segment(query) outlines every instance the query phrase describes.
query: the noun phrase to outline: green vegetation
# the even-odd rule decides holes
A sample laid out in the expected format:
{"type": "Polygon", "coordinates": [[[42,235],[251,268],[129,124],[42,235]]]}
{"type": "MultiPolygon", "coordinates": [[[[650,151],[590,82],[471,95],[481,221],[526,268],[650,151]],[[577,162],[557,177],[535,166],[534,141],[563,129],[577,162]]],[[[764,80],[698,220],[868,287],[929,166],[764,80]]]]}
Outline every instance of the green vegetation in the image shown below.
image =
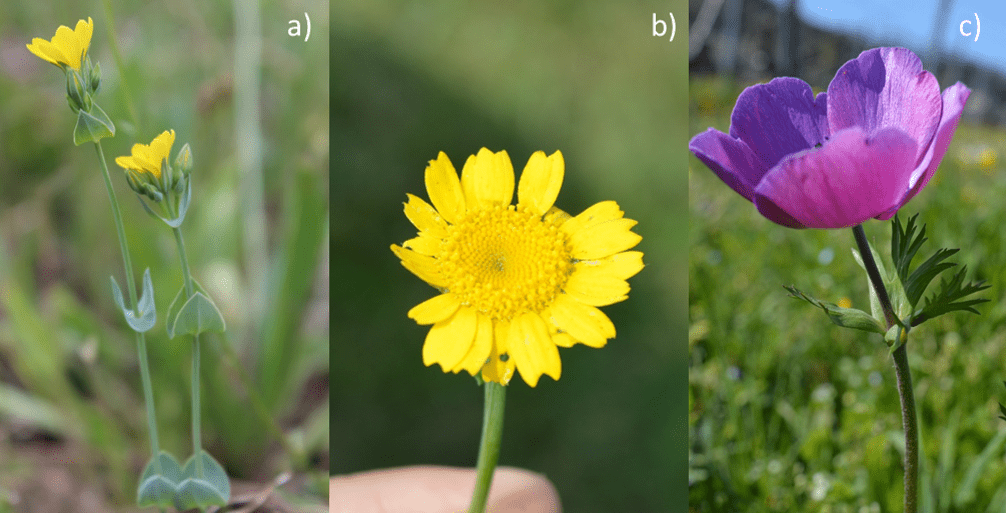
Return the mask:
{"type": "MultiPolygon", "coordinates": [[[[892,360],[881,335],[838,328],[819,309],[790,297],[783,285],[791,285],[819,299],[869,311],[868,281],[850,252],[855,245],[851,230],[792,230],[775,225],[760,216],[752,205],[728,188],[694,156],[689,167],[690,211],[689,313],[690,503],[692,512],[736,511],[873,512],[901,510],[904,442],[892,360]]],[[[931,184],[900,211],[904,219],[917,212],[929,239],[919,254],[927,255],[941,247],[962,248],[951,260],[968,265],[969,279],[986,280],[991,287],[977,295],[992,300],[976,307],[982,314],[950,313],[914,329],[909,336],[908,351],[920,420],[921,445],[920,512],[1002,512],[1006,506],[1006,430],[997,404],[1006,398],[1002,385],[1006,367],[1006,256],[1001,221],[1006,218],[1005,130],[962,123],[931,184]]],[[[692,78],[690,129],[692,135],[711,126],[726,131],[733,103],[743,86],[718,78],[692,78]]],[[[863,227],[890,269],[890,223],[872,220],[863,227]]]]}
{"type": "MultiPolygon", "coordinates": [[[[213,297],[226,319],[228,332],[202,336],[202,442],[233,478],[234,499],[278,485],[267,505],[293,507],[298,511],[327,511],[328,437],[328,199],[327,50],[322,37],[310,44],[284,35],[287,6],[264,5],[260,95],[264,221],[251,231],[244,201],[249,171],[239,166],[238,150],[251,143],[236,138],[235,111],[250,107],[234,101],[246,86],[233,78],[236,50],[234,11],[229,4],[131,5],[84,1],[61,4],[42,2],[17,4],[0,16],[6,54],[0,80],[5,112],[0,131],[0,381],[0,511],[62,511],[136,511],[136,479],[150,454],[134,337],[114,303],[109,275],[124,285],[122,261],[100,168],[92,147],[71,144],[75,118],[67,108],[65,82],[58,69],[29,54],[24,45],[34,37],[51,37],[56,27],[92,17],[95,25],[90,56],[101,63],[103,78],[99,103],[118,128],[115,136],[102,142],[122,210],[136,278],[149,266],[155,293],[157,324],[146,334],[161,447],[185,458],[191,453],[189,337],[169,339],[164,324],[168,306],[183,283],[172,233],[144,212],[114,159],[166,129],[175,129],[180,144],[189,141],[194,156],[192,204],[183,228],[192,274],[213,297]],[[263,252],[269,257],[262,267],[251,267],[250,252],[263,252]]],[[[295,8],[311,11],[313,24],[327,24],[321,5],[295,8]]]]}

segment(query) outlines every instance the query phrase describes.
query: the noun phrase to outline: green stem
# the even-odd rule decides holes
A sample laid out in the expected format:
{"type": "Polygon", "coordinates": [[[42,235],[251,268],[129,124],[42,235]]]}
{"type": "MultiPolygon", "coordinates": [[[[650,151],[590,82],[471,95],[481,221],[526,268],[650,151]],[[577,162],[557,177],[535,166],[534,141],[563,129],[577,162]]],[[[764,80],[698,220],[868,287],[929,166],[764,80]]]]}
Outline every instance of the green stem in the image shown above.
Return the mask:
{"type": "Polygon", "coordinates": [[[484,383],[485,391],[483,428],[477,465],[477,477],[471,503],[469,509],[469,513],[484,513],[491,483],[500,452],[504,414],[506,387],[490,380],[484,383]]]}
{"type": "MultiPolygon", "coordinates": [[[[904,513],[916,513],[918,506],[918,478],[919,466],[917,417],[910,369],[908,365],[906,343],[902,343],[893,353],[894,364],[898,385],[898,391],[901,402],[903,427],[905,439],[904,474],[904,513]]],[[[853,227],[854,236],[866,270],[885,315],[888,329],[900,323],[895,314],[866,237],[861,225],[853,227]]]]}
{"type": "MultiPolygon", "coordinates": [[[[195,459],[196,476],[200,478],[204,477],[202,461],[201,436],[200,379],[200,347],[199,334],[193,335],[192,350],[192,422],[193,452],[195,459]]],[[[194,292],[194,288],[183,239],[180,228],[173,228],[182,268],[186,297],[191,298],[194,292]]]]}
{"type": "MultiPolygon", "coordinates": [[[[125,236],[121,213],[111,181],[107,165],[99,140],[94,144],[102,167],[104,179],[117,232],[124,264],[126,279],[126,284],[130,301],[126,308],[131,308],[137,304],[134,278],[132,274],[131,259],[125,236]]],[[[159,456],[160,451],[156,423],[155,409],[144,334],[137,331],[136,336],[139,362],[146,409],[146,413],[152,454],[157,472],[162,473],[159,456]]]]}

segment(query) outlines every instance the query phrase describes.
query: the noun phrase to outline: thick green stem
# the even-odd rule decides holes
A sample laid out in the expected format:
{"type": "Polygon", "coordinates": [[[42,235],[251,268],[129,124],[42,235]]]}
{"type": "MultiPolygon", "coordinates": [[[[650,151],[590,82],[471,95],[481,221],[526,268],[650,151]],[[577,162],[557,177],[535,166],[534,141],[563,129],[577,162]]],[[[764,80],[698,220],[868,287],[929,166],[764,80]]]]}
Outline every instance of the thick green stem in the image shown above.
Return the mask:
{"type": "MultiPolygon", "coordinates": [[[[894,363],[902,409],[902,419],[905,438],[904,477],[904,513],[917,513],[918,505],[918,477],[919,467],[917,418],[910,369],[908,365],[906,343],[902,343],[893,353],[894,363]]],[[[866,237],[861,225],[853,227],[854,236],[866,270],[885,315],[888,329],[900,323],[895,314],[866,237]]]]}
{"type": "MultiPolygon", "coordinates": [[[[126,285],[130,301],[126,306],[132,309],[137,303],[134,278],[133,278],[130,255],[125,236],[121,213],[111,181],[103,151],[99,141],[94,143],[102,167],[103,175],[117,232],[124,264],[126,279],[126,285]]],[[[155,409],[144,334],[137,331],[136,335],[137,345],[137,351],[140,367],[152,456],[155,462],[155,467],[158,473],[162,473],[159,456],[160,451],[156,423],[155,409]]]]}
{"type": "MultiPolygon", "coordinates": [[[[193,335],[192,350],[192,422],[193,452],[195,459],[196,476],[200,478],[204,477],[202,461],[201,436],[200,378],[200,347],[199,334],[193,335]]],[[[184,242],[180,228],[173,228],[182,268],[186,297],[191,297],[194,291],[194,287],[186,254],[184,242]]]]}
{"type": "Polygon", "coordinates": [[[477,466],[477,477],[471,503],[470,504],[469,513],[484,513],[492,479],[499,455],[502,436],[505,402],[506,387],[492,381],[488,381],[484,384],[485,390],[483,427],[477,466]]]}

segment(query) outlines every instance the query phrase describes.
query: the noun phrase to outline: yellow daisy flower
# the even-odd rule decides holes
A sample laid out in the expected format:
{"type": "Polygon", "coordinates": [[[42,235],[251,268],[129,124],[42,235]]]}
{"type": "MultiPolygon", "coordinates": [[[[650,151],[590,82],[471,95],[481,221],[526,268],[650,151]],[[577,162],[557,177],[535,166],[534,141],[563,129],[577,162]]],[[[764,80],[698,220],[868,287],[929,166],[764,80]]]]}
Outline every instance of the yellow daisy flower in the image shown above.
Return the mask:
{"type": "Polygon", "coordinates": [[[58,66],[68,66],[76,71],[80,71],[82,62],[89,48],[93,30],[93,20],[89,17],[87,23],[80,19],[73,30],[66,26],[60,25],[51,41],[40,38],[33,38],[32,42],[26,45],[29,51],[46,61],[58,66]]]}
{"type": "Polygon", "coordinates": [[[564,159],[559,151],[547,157],[541,150],[531,156],[520,178],[517,205],[511,205],[514,189],[514,171],[506,151],[494,153],[483,147],[477,155],[468,157],[460,177],[443,151],[425,170],[425,183],[432,205],[409,193],[404,215],[419,229],[418,237],[390,247],[407,269],[443,293],[412,308],[407,315],[421,325],[432,325],[423,348],[424,365],[439,363],[445,372],[465,370],[474,376],[480,371],[483,379],[507,385],[516,369],[532,388],[544,373],[557,380],[562,368],[557,347],[570,347],[577,342],[599,348],[616,335],[614,325],[598,307],[625,300],[630,287],[625,280],[642,270],[642,252],[628,251],[642,239],[630,230],[637,222],[626,218],[614,201],[599,202],[574,218],[553,206],[564,177],[564,159]]]}
{"type": "Polygon", "coordinates": [[[148,173],[156,180],[160,180],[162,162],[168,158],[175,139],[175,133],[173,129],[162,133],[154,138],[150,145],[135,143],[131,150],[131,156],[118,156],[115,161],[120,167],[139,173],[148,173]]]}

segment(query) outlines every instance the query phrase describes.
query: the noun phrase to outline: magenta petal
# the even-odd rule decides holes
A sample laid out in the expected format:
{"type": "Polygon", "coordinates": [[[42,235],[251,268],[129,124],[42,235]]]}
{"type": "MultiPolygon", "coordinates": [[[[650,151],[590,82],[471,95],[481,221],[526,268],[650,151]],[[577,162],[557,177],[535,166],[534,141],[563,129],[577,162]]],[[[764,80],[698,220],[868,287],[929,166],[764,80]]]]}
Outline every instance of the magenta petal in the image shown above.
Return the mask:
{"type": "Polygon", "coordinates": [[[768,169],[761,162],[745,143],[717,130],[711,128],[706,131],[695,136],[689,143],[689,149],[723,181],[741,195],[750,201],[754,200],[754,188],[768,169]]]}
{"type": "Polygon", "coordinates": [[[911,178],[917,151],[915,142],[906,134],[894,128],[884,129],[869,135],[857,126],[834,134],[821,148],[799,153],[786,159],[767,173],[756,189],[755,204],[761,213],[778,224],[793,227],[795,222],[802,228],[842,228],[854,226],[880,214],[897,205],[911,178]]]}
{"type": "Polygon", "coordinates": [[[758,155],[766,170],[773,167],[784,157],[793,153],[811,148],[823,142],[829,134],[826,111],[827,99],[823,92],[815,99],[809,85],[798,78],[783,77],[774,79],[767,84],[758,84],[747,88],[739,95],[731,116],[730,136],[741,140],[758,155]]]}
{"type": "Polygon", "coordinates": [[[890,219],[896,213],[897,209],[904,205],[922,190],[929,182],[942,160],[953,136],[971,91],[967,86],[959,82],[943,91],[943,115],[932,143],[927,150],[922,162],[915,170],[909,183],[909,189],[895,208],[881,215],[878,219],[885,220],[890,219]]]}
{"type": "Polygon", "coordinates": [[[897,128],[909,135],[917,143],[916,163],[920,163],[935,134],[941,118],[943,105],[937,80],[931,73],[923,70],[921,61],[912,51],[902,48],[877,48],[862,52],[856,59],[851,60],[840,68],[828,89],[828,121],[832,132],[855,126],[860,127],[869,134],[883,128],[892,127],[897,128]]]}

